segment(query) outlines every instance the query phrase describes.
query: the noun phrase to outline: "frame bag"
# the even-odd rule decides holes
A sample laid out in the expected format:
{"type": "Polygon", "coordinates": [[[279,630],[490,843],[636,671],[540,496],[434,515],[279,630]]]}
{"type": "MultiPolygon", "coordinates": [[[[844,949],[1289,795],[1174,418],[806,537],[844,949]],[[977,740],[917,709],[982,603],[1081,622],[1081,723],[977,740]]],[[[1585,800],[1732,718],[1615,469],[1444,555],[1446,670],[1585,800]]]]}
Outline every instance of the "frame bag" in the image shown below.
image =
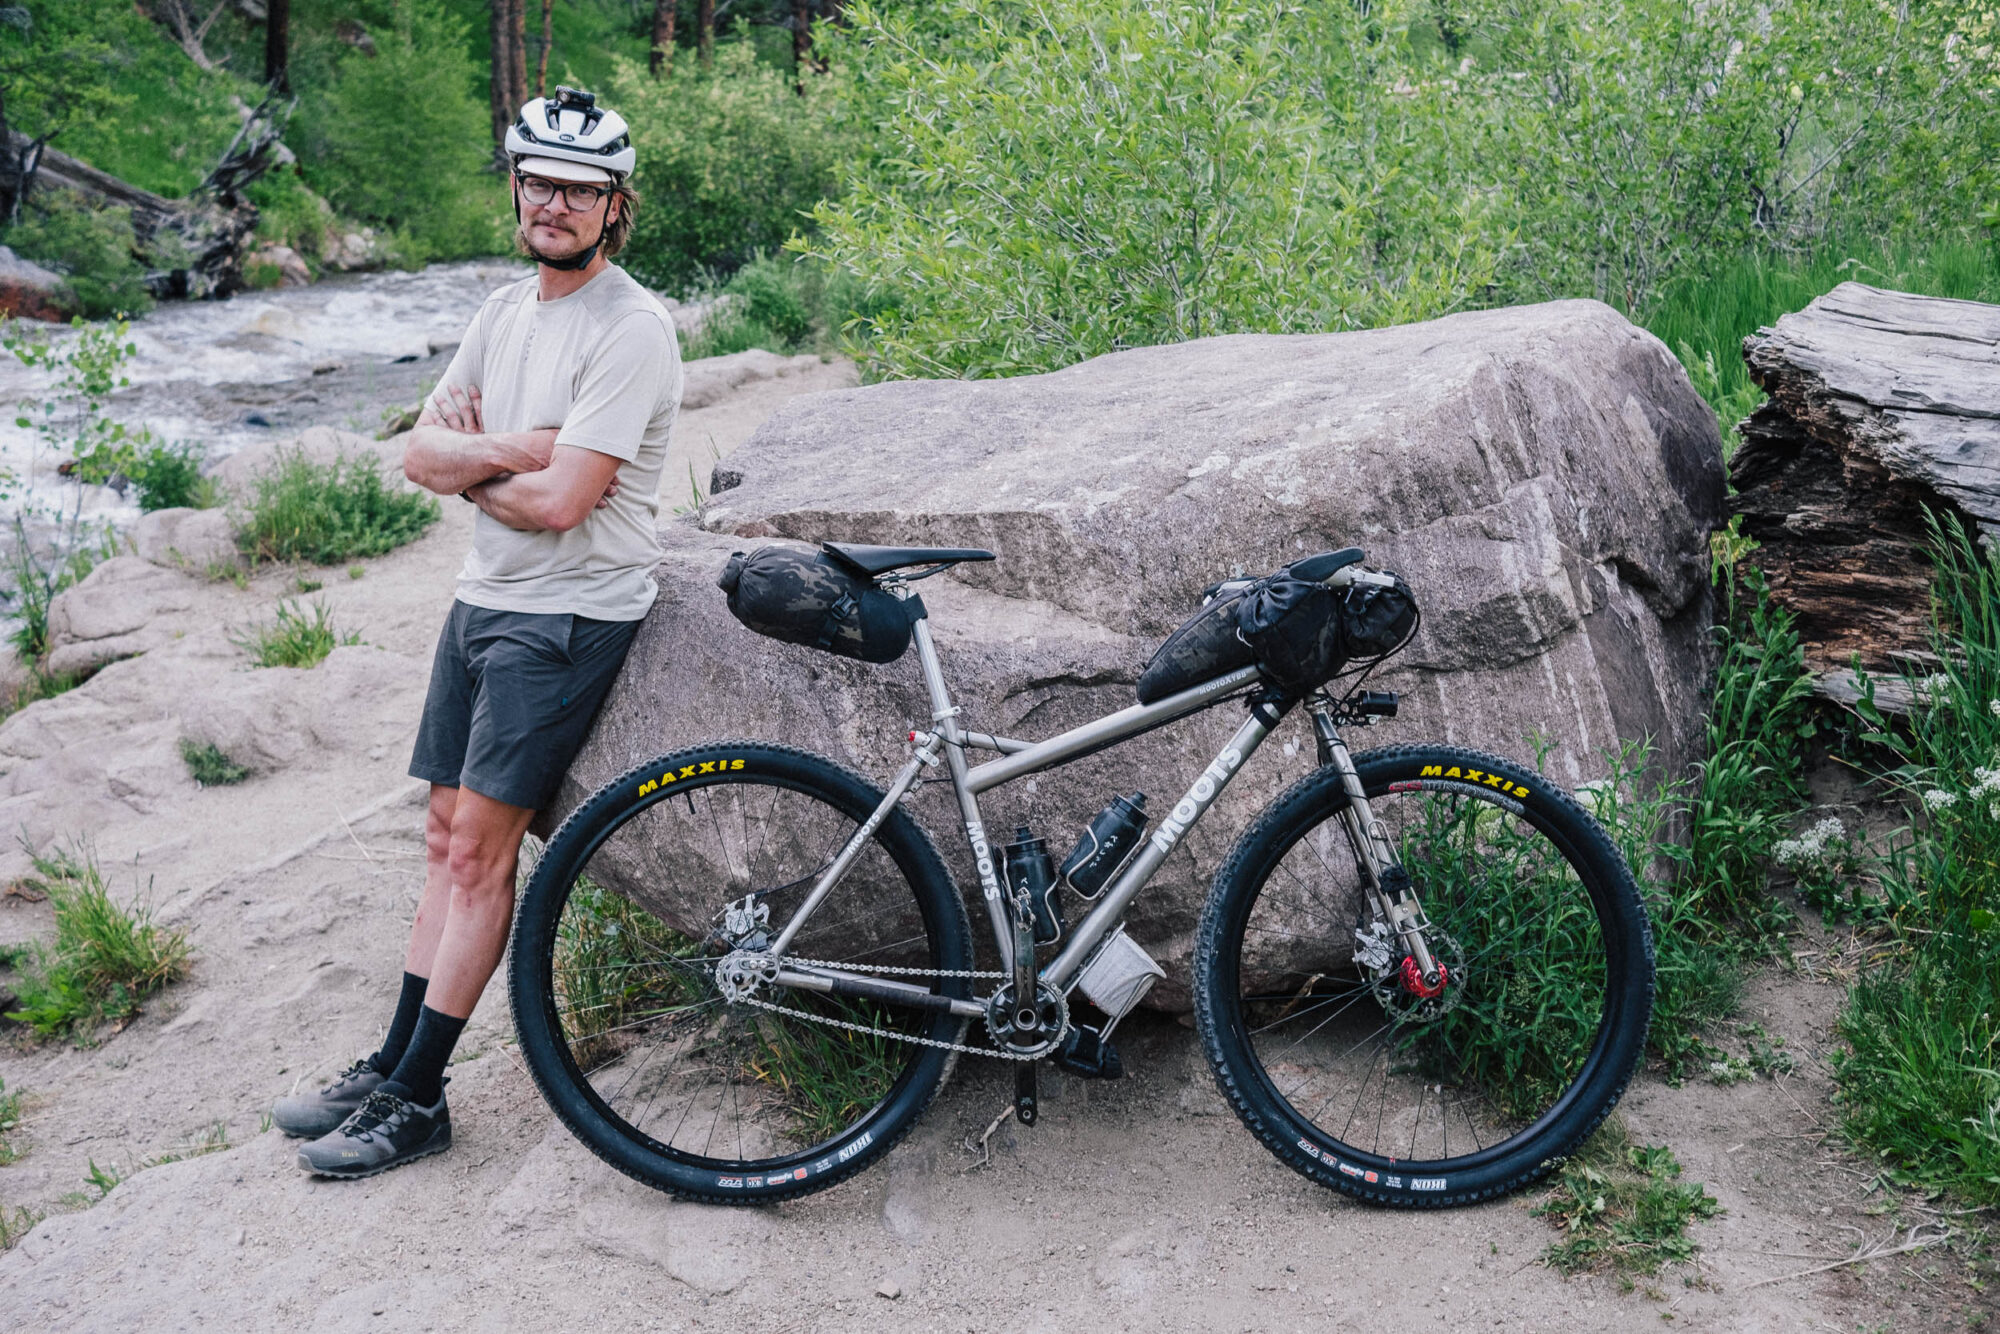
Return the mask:
{"type": "Polygon", "coordinates": [[[892,662],[904,655],[911,641],[913,617],[922,614],[922,603],[913,598],[906,602],[820,553],[767,545],[749,553],[733,552],[717,582],[727,596],[729,610],[745,626],[768,637],[876,664],[892,662]]]}
{"type": "Polygon", "coordinates": [[[1137,681],[1137,699],[1147,705],[1254,662],[1254,650],[1237,634],[1237,610],[1246,592],[1257,586],[1254,580],[1232,580],[1210,587],[1201,608],[1171,634],[1150,659],[1137,681]]]}

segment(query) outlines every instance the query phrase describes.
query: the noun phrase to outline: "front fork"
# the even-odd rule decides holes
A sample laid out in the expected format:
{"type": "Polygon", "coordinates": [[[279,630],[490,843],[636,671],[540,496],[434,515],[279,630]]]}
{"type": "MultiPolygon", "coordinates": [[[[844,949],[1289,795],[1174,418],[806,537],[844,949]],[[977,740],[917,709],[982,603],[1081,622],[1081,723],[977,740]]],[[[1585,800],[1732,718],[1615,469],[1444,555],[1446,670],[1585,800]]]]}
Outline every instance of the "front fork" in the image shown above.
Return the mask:
{"type": "Polygon", "coordinates": [[[1316,731],[1319,763],[1338,770],[1348,801],[1342,815],[1367,891],[1378,918],[1387,921],[1402,944],[1428,994],[1435,994],[1445,983],[1443,972],[1430,951],[1426,935],[1430,925],[1386,827],[1373,815],[1349,751],[1336,726],[1334,702],[1323,692],[1315,692],[1306,703],[1316,731]]]}

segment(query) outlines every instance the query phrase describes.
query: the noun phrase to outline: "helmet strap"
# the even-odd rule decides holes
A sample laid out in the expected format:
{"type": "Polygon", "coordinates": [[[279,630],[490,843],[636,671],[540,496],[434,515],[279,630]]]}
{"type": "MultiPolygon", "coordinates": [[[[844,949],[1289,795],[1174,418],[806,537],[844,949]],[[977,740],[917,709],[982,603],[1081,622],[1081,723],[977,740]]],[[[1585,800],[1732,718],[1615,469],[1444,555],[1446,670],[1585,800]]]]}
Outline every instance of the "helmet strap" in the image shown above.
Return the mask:
{"type": "MultiPolygon", "coordinates": [[[[574,255],[564,258],[553,258],[544,256],[526,241],[526,235],[524,231],[522,243],[530,257],[539,264],[561,271],[574,271],[584,269],[594,261],[603,242],[608,225],[610,208],[607,204],[604,220],[601,224],[599,237],[590,246],[574,255]]],[[[517,192],[514,199],[517,226],[521,225],[521,203],[517,192]]]]}

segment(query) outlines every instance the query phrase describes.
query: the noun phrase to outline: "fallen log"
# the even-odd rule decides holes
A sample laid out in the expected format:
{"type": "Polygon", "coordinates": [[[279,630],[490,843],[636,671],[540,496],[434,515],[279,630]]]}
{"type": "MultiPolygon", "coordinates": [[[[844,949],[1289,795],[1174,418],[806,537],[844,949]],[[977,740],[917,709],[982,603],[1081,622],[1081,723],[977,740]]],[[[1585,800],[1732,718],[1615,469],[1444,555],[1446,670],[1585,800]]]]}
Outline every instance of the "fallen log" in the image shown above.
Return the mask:
{"type": "Polygon", "coordinates": [[[64,190],[92,206],[125,208],[130,212],[137,254],[150,267],[143,281],[155,299],[195,299],[226,296],[245,287],[242,265],[258,221],[258,212],[243,193],[246,186],[264,172],[281,150],[278,140],[292,105],[270,100],[246,114],[243,125],[215,168],[187,198],[169,201],[9,128],[6,156],[24,163],[22,190],[64,190]]]}
{"type": "Polygon", "coordinates": [[[1749,374],[1770,398],[1740,426],[1741,442],[1729,465],[1741,530],[1762,544],[1757,556],[1777,601],[1796,614],[1807,661],[1829,698],[1851,695],[1853,662],[1873,672],[1903,673],[1929,649],[1931,567],[1926,513],[1955,516],[1985,544],[2000,536],[2000,306],[1910,295],[1848,282],[1743,342],[1749,374]]]}

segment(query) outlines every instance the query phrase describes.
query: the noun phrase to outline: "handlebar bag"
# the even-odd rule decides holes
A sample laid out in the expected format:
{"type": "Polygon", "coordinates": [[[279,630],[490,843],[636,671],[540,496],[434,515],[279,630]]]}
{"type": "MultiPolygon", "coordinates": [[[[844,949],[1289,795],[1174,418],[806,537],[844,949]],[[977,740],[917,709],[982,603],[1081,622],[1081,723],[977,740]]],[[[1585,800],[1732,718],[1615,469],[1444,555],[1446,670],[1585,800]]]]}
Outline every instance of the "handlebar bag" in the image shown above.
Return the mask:
{"type": "Polygon", "coordinates": [[[1402,648],[1416,630],[1419,609],[1409,584],[1389,571],[1393,584],[1356,583],[1338,591],[1318,581],[1294,579],[1287,569],[1254,583],[1237,606],[1236,629],[1267,678],[1287,693],[1301,695],[1325,683],[1350,663],[1378,660],[1402,648]]]}
{"type": "Polygon", "coordinates": [[[717,582],[727,596],[729,610],[746,627],[770,638],[820,649],[837,655],[877,664],[894,662],[906,652],[912,638],[912,615],[920,614],[921,602],[904,602],[866,578],[846,570],[821,553],[767,545],[749,553],[733,552],[717,582]]]}
{"type": "Polygon", "coordinates": [[[1137,698],[1141,704],[1150,704],[1254,662],[1254,651],[1237,633],[1237,609],[1245,593],[1255,586],[1255,580],[1234,580],[1210,587],[1201,608],[1164,641],[1143,669],[1137,684],[1137,698]]]}

